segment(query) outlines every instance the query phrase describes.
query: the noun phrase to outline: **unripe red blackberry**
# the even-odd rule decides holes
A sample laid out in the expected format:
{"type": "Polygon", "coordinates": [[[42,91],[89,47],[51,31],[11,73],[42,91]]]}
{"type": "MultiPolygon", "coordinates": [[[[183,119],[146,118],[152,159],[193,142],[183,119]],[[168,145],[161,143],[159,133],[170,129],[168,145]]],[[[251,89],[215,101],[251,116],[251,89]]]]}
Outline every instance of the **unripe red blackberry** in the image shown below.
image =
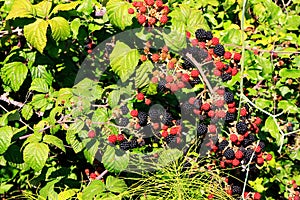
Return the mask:
{"type": "Polygon", "coordinates": [[[88,137],[90,138],[94,138],[96,136],[96,132],[94,130],[90,130],[88,133],[88,137]]]}
{"type": "Polygon", "coordinates": [[[129,14],[133,14],[134,13],[134,9],[133,8],[129,8],[128,11],[129,14]]]}
{"type": "Polygon", "coordinates": [[[144,100],[145,97],[143,93],[139,93],[136,95],[136,99],[139,100],[144,100]]]}
{"type": "Polygon", "coordinates": [[[236,61],[240,61],[241,57],[241,54],[237,53],[235,53],[233,59],[236,61]]]}
{"type": "Polygon", "coordinates": [[[218,45],[219,43],[219,39],[216,37],[214,37],[210,40],[212,41],[212,45],[218,45]]]}
{"type": "Polygon", "coordinates": [[[160,58],[159,54],[152,54],[151,58],[153,62],[158,62],[160,58]]]}
{"type": "Polygon", "coordinates": [[[255,191],[254,198],[253,196],[254,200],[260,200],[261,198],[261,197],[260,193],[256,192],[255,191]]]}
{"type": "Polygon", "coordinates": [[[147,9],[145,6],[141,6],[139,9],[140,12],[142,13],[146,13],[147,9]]]}
{"type": "Polygon", "coordinates": [[[108,136],[108,141],[113,144],[117,141],[117,136],[113,134],[112,134],[108,136]]]}
{"type": "Polygon", "coordinates": [[[160,22],[163,24],[167,23],[168,19],[169,18],[165,15],[162,15],[160,19],[160,22]]]}
{"type": "Polygon", "coordinates": [[[156,0],[155,5],[159,8],[163,6],[163,1],[161,0],[156,0]]]}
{"type": "Polygon", "coordinates": [[[144,24],[146,21],[146,16],[142,15],[139,15],[138,18],[138,23],[140,24],[144,24]]]}
{"type": "Polygon", "coordinates": [[[224,58],[227,59],[231,59],[232,55],[230,52],[226,51],[224,54],[224,58]]]}
{"type": "Polygon", "coordinates": [[[133,117],[137,117],[138,115],[138,111],[136,110],[132,110],[130,113],[131,116],[133,117]]]}

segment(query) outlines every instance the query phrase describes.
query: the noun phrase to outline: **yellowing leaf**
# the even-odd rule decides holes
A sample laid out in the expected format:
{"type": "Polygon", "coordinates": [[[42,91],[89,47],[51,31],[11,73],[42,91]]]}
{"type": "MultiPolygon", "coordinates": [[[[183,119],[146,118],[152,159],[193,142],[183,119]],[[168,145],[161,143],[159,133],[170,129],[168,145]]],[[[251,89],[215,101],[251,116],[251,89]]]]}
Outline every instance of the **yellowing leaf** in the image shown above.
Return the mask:
{"type": "Polygon", "coordinates": [[[23,154],[25,163],[27,163],[30,167],[36,171],[40,171],[44,166],[48,157],[49,149],[47,145],[43,143],[39,143],[35,142],[33,143],[29,143],[24,149],[24,150],[23,154]]]}
{"type": "Polygon", "coordinates": [[[80,1],[75,1],[77,2],[73,2],[66,4],[60,4],[55,7],[52,12],[53,13],[55,14],[56,13],[59,11],[68,11],[76,8],[76,6],[80,4],[80,1]]]}
{"type": "Polygon", "coordinates": [[[13,19],[18,18],[16,17],[25,18],[32,18],[35,12],[33,7],[29,0],[15,0],[12,6],[12,8],[7,17],[6,16],[6,20],[13,19]]]}
{"type": "Polygon", "coordinates": [[[70,27],[68,22],[65,18],[61,17],[55,17],[50,20],[49,21],[50,26],[52,31],[52,35],[54,39],[54,40],[59,41],[59,40],[63,40],[67,39],[70,35],[70,27]]]}
{"type": "Polygon", "coordinates": [[[34,23],[24,26],[24,33],[25,37],[30,44],[34,47],[41,53],[43,53],[43,51],[46,45],[47,41],[46,33],[47,31],[48,23],[45,21],[41,19],[37,19],[34,23]]]}
{"type": "Polygon", "coordinates": [[[52,5],[52,1],[46,0],[43,1],[35,5],[32,6],[35,8],[37,16],[44,18],[49,15],[52,5]]]}

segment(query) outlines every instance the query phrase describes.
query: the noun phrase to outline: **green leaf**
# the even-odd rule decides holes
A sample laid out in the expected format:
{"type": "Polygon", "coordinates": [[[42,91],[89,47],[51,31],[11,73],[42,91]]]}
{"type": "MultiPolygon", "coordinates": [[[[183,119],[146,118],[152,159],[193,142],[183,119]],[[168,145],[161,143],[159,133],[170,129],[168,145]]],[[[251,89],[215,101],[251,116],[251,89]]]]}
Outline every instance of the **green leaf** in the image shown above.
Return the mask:
{"type": "Polygon", "coordinates": [[[46,80],[42,78],[37,78],[33,80],[31,84],[31,87],[28,89],[43,93],[47,93],[49,92],[49,88],[46,80]]]}
{"type": "Polygon", "coordinates": [[[289,101],[285,100],[280,100],[282,101],[279,101],[278,105],[278,109],[282,109],[284,111],[282,112],[293,113],[298,113],[299,111],[298,107],[296,105],[289,101]]]}
{"type": "Polygon", "coordinates": [[[35,14],[34,9],[32,5],[29,0],[15,0],[9,13],[7,17],[6,16],[6,20],[13,19],[18,18],[16,17],[23,18],[32,18],[34,14],[35,14]]]}
{"type": "Polygon", "coordinates": [[[265,109],[263,108],[268,108],[273,106],[273,101],[261,98],[259,98],[255,100],[255,104],[260,108],[265,109]]]}
{"type": "Polygon", "coordinates": [[[62,150],[62,151],[66,153],[66,151],[62,140],[59,138],[55,136],[51,135],[45,135],[43,138],[43,142],[45,142],[45,143],[53,145],[57,147],[62,150]]]}
{"type": "Polygon", "coordinates": [[[38,94],[34,95],[32,99],[31,104],[35,109],[39,109],[47,107],[48,103],[49,103],[46,97],[45,98],[45,94],[38,94]]]}
{"type": "Polygon", "coordinates": [[[129,78],[135,71],[135,69],[139,61],[140,56],[137,49],[132,49],[124,43],[119,41],[117,41],[115,46],[110,56],[110,63],[114,72],[120,77],[122,82],[124,82],[129,79],[129,78]]]}
{"type": "Polygon", "coordinates": [[[77,190],[73,189],[69,189],[64,191],[63,191],[58,194],[58,200],[66,200],[73,199],[70,197],[72,197],[76,194],[77,190]]]}
{"type": "Polygon", "coordinates": [[[102,158],[102,162],[107,170],[111,172],[120,172],[126,169],[128,165],[129,161],[129,155],[128,153],[124,153],[122,156],[118,156],[116,153],[116,149],[114,147],[108,146],[107,147],[102,158]]]}
{"type": "Polygon", "coordinates": [[[294,69],[290,69],[284,68],[280,70],[279,73],[280,76],[286,78],[291,78],[295,79],[300,77],[300,70],[294,69]]]}
{"type": "Polygon", "coordinates": [[[77,131],[70,131],[68,130],[66,134],[66,139],[67,143],[71,145],[75,153],[78,153],[83,150],[84,146],[83,145],[79,139],[79,138],[76,134],[77,131]]]}
{"type": "Polygon", "coordinates": [[[18,91],[26,78],[28,70],[28,68],[21,62],[11,62],[13,63],[8,63],[4,65],[1,69],[1,77],[4,83],[10,86],[12,90],[17,91],[18,91]]]}
{"type": "Polygon", "coordinates": [[[150,82],[150,80],[149,75],[151,74],[154,67],[151,61],[148,60],[144,62],[137,68],[136,72],[136,76],[134,80],[135,82],[135,87],[137,88],[141,88],[148,85],[150,82]]]}
{"type": "Polygon", "coordinates": [[[52,32],[52,36],[56,41],[65,40],[70,36],[70,27],[68,22],[65,18],[61,17],[55,17],[48,21],[50,25],[52,32]]]}
{"type": "Polygon", "coordinates": [[[28,42],[34,47],[41,53],[43,53],[43,51],[46,45],[47,41],[46,33],[47,31],[48,24],[45,20],[39,19],[38,19],[33,23],[29,24],[25,26],[24,27],[24,35],[28,42]]]}
{"type": "Polygon", "coordinates": [[[299,30],[300,22],[300,16],[296,15],[291,15],[293,16],[287,16],[287,20],[285,24],[284,28],[288,30],[299,30]]]}
{"type": "Polygon", "coordinates": [[[81,25],[80,19],[79,18],[75,18],[71,23],[70,27],[73,34],[73,39],[77,38],[78,32],[81,25]]]}
{"type": "Polygon", "coordinates": [[[132,7],[132,6],[129,2],[121,0],[109,0],[106,6],[108,15],[111,23],[116,26],[123,30],[125,29],[125,27],[132,25],[132,18],[135,16],[133,15],[128,14],[128,9],[132,7]]]}
{"type": "Polygon", "coordinates": [[[95,122],[107,122],[109,116],[108,113],[107,108],[97,108],[94,112],[94,113],[92,117],[92,121],[95,122]]]}
{"type": "Polygon", "coordinates": [[[27,104],[25,104],[22,108],[21,112],[22,116],[25,120],[28,120],[32,117],[33,113],[33,107],[31,105],[27,104]]]}
{"type": "Polygon", "coordinates": [[[230,29],[228,29],[225,34],[222,38],[222,42],[225,43],[235,44],[240,45],[241,43],[241,34],[242,34],[241,30],[236,29],[232,28],[230,29]]]}
{"type": "MultiPolygon", "coordinates": [[[[44,186],[44,187],[40,189],[39,193],[41,196],[42,197],[46,199],[48,199],[46,198],[50,195],[52,194],[50,193],[55,193],[54,189],[54,185],[58,182],[60,181],[58,180],[53,180],[49,182],[44,186]]],[[[47,198],[49,199],[51,199],[51,198],[47,198]]]]}
{"type": "Polygon", "coordinates": [[[274,120],[271,116],[269,116],[266,121],[265,123],[264,130],[268,131],[272,137],[276,140],[277,144],[280,144],[280,141],[281,135],[276,124],[274,120]]]}
{"type": "Polygon", "coordinates": [[[124,180],[116,178],[112,176],[108,176],[106,180],[106,189],[110,191],[111,192],[117,193],[121,193],[127,190],[127,186],[124,180]]]}
{"type": "Polygon", "coordinates": [[[40,171],[44,166],[48,157],[49,149],[48,145],[41,143],[33,142],[35,143],[30,143],[24,148],[23,157],[24,155],[24,160],[30,167],[36,171],[40,171]]]}
{"type": "Polygon", "coordinates": [[[164,150],[160,153],[158,161],[161,165],[165,166],[169,164],[171,163],[169,162],[173,162],[179,159],[182,155],[182,151],[181,151],[177,149],[166,149],[168,150],[164,150]]]}
{"type": "Polygon", "coordinates": [[[0,189],[0,194],[3,194],[9,191],[11,187],[12,189],[13,185],[14,184],[6,184],[4,181],[2,184],[1,182],[0,189]]]}
{"type": "Polygon", "coordinates": [[[90,164],[93,164],[94,158],[95,160],[95,156],[98,150],[100,143],[100,142],[96,140],[93,140],[91,141],[85,145],[85,148],[84,153],[85,157],[90,164]]]}
{"type": "Polygon", "coordinates": [[[47,71],[47,66],[45,65],[37,65],[39,66],[35,66],[31,68],[30,69],[31,74],[32,78],[33,79],[38,78],[42,78],[46,81],[48,85],[51,85],[54,78],[53,77],[50,71],[48,69],[47,71]]]}
{"type": "Polygon", "coordinates": [[[40,18],[44,18],[48,16],[52,7],[52,1],[46,0],[43,1],[35,5],[32,6],[35,8],[37,16],[42,17],[40,18]]]}
{"type": "Polygon", "coordinates": [[[2,154],[7,150],[11,143],[11,139],[13,135],[13,131],[11,127],[9,126],[4,126],[6,127],[1,127],[0,130],[0,154],[2,154]]]}
{"type": "Polygon", "coordinates": [[[119,105],[121,93],[120,90],[113,90],[113,92],[112,90],[108,96],[108,102],[110,107],[113,108],[119,105]]]}
{"type": "Polygon", "coordinates": [[[54,10],[53,8],[52,13],[54,13],[54,14],[58,12],[59,11],[67,11],[77,8],[75,7],[81,3],[80,1],[76,1],[74,2],[69,3],[65,4],[60,4],[54,7],[54,10]]]}
{"type": "Polygon", "coordinates": [[[186,38],[186,33],[184,31],[180,31],[176,29],[174,30],[172,30],[169,34],[163,33],[163,37],[166,44],[169,48],[176,52],[178,52],[183,49],[187,47],[186,38]]]}
{"type": "Polygon", "coordinates": [[[4,114],[0,117],[0,128],[1,126],[5,126],[7,125],[9,121],[19,120],[20,116],[19,115],[18,110],[14,110],[9,112],[8,112],[4,114]]]}
{"type": "Polygon", "coordinates": [[[94,197],[99,194],[103,193],[105,189],[105,187],[104,183],[100,180],[95,180],[91,182],[83,191],[82,199],[87,200],[94,200],[94,197]]]}
{"type": "Polygon", "coordinates": [[[82,12],[86,15],[90,15],[93,11],[93,0],[83,0],[83,1],[80,6],[79,6],[77,10],[78,12],[82,12]]]}

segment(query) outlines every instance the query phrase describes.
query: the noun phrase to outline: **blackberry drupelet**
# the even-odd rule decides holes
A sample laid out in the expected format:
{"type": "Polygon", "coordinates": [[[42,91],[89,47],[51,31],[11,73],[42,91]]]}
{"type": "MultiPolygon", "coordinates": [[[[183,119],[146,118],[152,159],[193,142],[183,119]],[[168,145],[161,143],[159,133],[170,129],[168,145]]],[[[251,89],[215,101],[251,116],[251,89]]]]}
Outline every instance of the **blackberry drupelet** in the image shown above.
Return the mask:
{"type": "Polygon", "coordinates": [[[233,93],[229,92],[225,92],[224,97],[225,102],[228,104],[228,103],[232,103],[234,101],[234,97],[233,93]]]}
{"type": "Polygon", "coordinates": [[[193,106],[187,102],[184,102],[181,107],[183,115],[184,114],[188,114],[192,112],[193,110],[193,106]]]}
{"type": "Polygon", "coordinates": [[[193,87],[201,82],[200,78],[198,76],[197,78],[193,78],[193,79],[189,81],[190,85],[193,87]]]}
{"type": "Polygon", "coordinates": [[[221,77],[223,82],[224,82],[228,81],[232,79],[232,76],[230,74],[224,73],[223,73],[221,77]]]}
{"type": "Polygon", "coordinates": [[[250,140],[247,138],[245,138],[242,142],[241,144],[245,147],[247,147],[247,146],[252,144],[251,140],[250,140]]]}
{"type": "Polygon", "coordinates": [[[242,192],[242,188],[239,186],[237,186],[233,185],[232,188],[232,192],[233,196],[235,194],[241,194],[242,192]]]}
{"type": "Polygon", "coordinates": [[[248,137],[249,140],[253,143],[255,140],[255,136],[253,134],[249,134],[248,137]]]}
{"type": "Polygon", "coordinates": [[[253,157],[252,161],[253,160],[257,159],[256,158],[256,154],[253,155],[253,153],[255,152],[251,149],[246,149],[245,154],[244,152],[244,157],[246,162],[249,162],[252,155],[254,156],[253,157]]]}
{"type": "Polygon", "coordinates": [[[160,80],[157,87],[157,91],[160,92],[165,92],[167,88],[165,87],[166,83],[167,83],[165,79],[161,79],[163,80],[160,80]]]}
{"type": "Polygon", "coordinates": [[[148,117],[147,113],[143,111],[139,111],[138,113],[139,125],[144,126],[146,126],[148,122],[148,117]]]}
{"type": "Polygon", "coordinates": [[[262,140],[261,142],[260,140],[259,145],[261,148],[262,149],[266,148],[265,147],[265,144],[262,140]]]}
{"type": "Polygon", "coordinates": [[[232,113],[226,112],[225,120],[226,122],[230,122],[234,121],[236,116],[234,115],[236,114],[232,113]]]}
{"type": "Polygon", "coordinates": [[[214,49],[214,53],[218,56],[223,56],[225,52],[225,47],[224,49],[223,45],[219,44],[217,45],[216,45],[214,49]]]}
{"type": "Polygon", "coordinates": [[[158,108],[151,108],[148,113],[149,116],[151,121],[154,122],[158,122],[160,119],[161,114],[161,110],[158,108]]]}
{"type": "Polygon", "coordinates": [[[207,40],[211,40],[213,37],[213,35],[211,31],[207,31],[206,34],[206,38],[207,40]]]}
{"type": "Polygon", "coordinates": [[[128,114],[129,110],[129,108],[125,105],[124,105],[120,107],[121,113],[124,115],[128,114]]]}
{"type": "Polygon", "coordinates": [[[130,144],[130,148],[132,149],[137,147],[138,145],[137,139],[133,139],[129,142],[130,144]]]}
{"type": "Polygon", "coordinates": [[[197,130],[197,135],[199,136],[203,135],[207,133],[208,129],[206,125],[201,123],[201,124],[198,125],[197,130]]]}
{"type": "Polygon", "coordinates": [[[248,128],[247,124],[243,122],[238,122],[236,125],[237,132],[240,134],[245,134],[247,132],[248,128]]]}
{"type": "Polygon", "coordinates": [[[224,140],[218,144],[218,149],[222,151],[229,145],[229,142],[226,140],[224,140]]]}
{"type": "Polygon", "coordinates": [[[130,142],[126,141],[124,141],[120,143],[120,149],[124,151],[126,151],[130,149],[130,142]]]}
{"type": "Polygon", "coordinates": [[[226,159],[231,160],[235,158],[235,152],[230,148],[228,148],[228,150],[227,148],[223,154],[226,158],[226,159]]]}
{"type": "Polygon", "coordinates": [[[183,59],[184,62],[182,64],[182,68],[185,69],[193,68],[193,64],[188,60],[190,59],[184,58],[183,59]]]}
{"type": "Polygon", "coordinates": [[[168,126],[172,126],[173,125],[172,121],[173,119],[172,115],[168,112],[164,112],[163,115],[162,119],[162,123],[168,126]]]}
{"type": "Polygon", "coordinates": [[[198,29],[196,30],[195,35],[198,41],[201,41],[205,42],[207,38],[207,32],[203,29],[199,28],[201,29],[198,29]]]}
{"type": "Polygon", "coordinates": [[[176,136],[174,135],[170,135],[172,134],[168,135],[165,139],[165,140],[167,144],[174,143],[176,142],[176,136]]]}
{"type": "Polygon", "coordinates": [[[129,123],[129,119],[127,118],[120,118],[118,121],[118,125],[124,127],[126,127],[129,123]]]}

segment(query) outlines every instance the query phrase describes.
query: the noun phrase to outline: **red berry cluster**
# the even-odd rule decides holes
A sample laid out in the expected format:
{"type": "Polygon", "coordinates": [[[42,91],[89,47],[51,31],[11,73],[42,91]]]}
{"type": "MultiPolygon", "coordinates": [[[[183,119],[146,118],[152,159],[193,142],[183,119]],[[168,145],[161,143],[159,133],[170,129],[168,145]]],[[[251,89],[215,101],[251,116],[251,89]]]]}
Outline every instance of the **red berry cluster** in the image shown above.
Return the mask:
{"type": "Polygon", "coordinates": [[[166,24],[168,20],[169,7],[164,4],[162,0],[155,0],[157,1],[151,0],[145,0],[143,1],[136,1],[132,2],[133,7],[128,9],[128,13],[131,14],[137,13],[136,15],[138,23],[144,26],[148,26],[161,25],[166,24]]]}
{"type": "Polygon", "coordinates": [[[287,191],[289,191],[289,195],[288,200],[300,200],[300,189],[299,184],[298,186],[295,180],[292,180],[288,182],[288,186],[287,191]]]}

